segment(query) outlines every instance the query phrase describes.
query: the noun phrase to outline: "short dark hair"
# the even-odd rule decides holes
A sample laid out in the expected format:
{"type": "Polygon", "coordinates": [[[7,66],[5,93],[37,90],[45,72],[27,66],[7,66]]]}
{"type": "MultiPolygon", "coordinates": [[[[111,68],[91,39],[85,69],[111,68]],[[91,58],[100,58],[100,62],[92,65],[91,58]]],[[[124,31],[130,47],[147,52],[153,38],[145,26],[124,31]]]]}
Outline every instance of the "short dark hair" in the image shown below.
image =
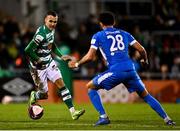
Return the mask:
{"type": "Polygon", "coordinates": [[[48,17],[46,16],[51,15],[55,17],[59,15],[55,12],[56,11],[50,10],[46,13],[45,17],[48,17]]]}
{"type": "Polygon", "coordinates": [[[99,16],[99,21],[103,23],[101,24],[108,25],[113,25],[115,21],[115,18],[113,13],[111,12],[106,11],[106,12],[101,13],[99,16]]]}

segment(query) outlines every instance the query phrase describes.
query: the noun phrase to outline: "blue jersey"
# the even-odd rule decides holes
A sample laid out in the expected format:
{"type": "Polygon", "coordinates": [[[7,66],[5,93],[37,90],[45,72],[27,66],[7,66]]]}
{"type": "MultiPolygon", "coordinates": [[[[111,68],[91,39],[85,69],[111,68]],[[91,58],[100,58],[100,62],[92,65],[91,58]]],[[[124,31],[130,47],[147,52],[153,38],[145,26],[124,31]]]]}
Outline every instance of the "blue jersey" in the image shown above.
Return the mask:
{"type": "Polygon", "coordinates": [[[133,36],[128,33],[128,32],[114,28],[110,27],[98,32],[97,33],[93,35],[91,42],[91,48],[99,49],[102,55],[106,61],[109,68],[113,68],[118,70],[125,71],[134,70],[135,68],[132,61],[129,56],[128,52],[128,48],[129,44],[130,46],[134,44],[136,41],[133,36]]]}
{"type": "Polygon", "coordinates": [[[102,54],[102,55],[107,62],[108,66],[108,68],[105,72],[101,73],[93,78],[93,83],[96,87],[101,88],[108,90],[109,90],[121,83],[123,83],[127,88],[129,92],[133,92],[135,91],[139,92],[143,92],[145,89],[144,85],[141,80],[135,69],[134,65],[130,57],[129,58],[128,47],[132,45],[136,42],[136,41],[133,36],[128,33],[128,32],[114,28],[107,28],[102,31],[97,32],[93,37],[91,41],[91,48],[98,49],[99,49],[102,54]]]}

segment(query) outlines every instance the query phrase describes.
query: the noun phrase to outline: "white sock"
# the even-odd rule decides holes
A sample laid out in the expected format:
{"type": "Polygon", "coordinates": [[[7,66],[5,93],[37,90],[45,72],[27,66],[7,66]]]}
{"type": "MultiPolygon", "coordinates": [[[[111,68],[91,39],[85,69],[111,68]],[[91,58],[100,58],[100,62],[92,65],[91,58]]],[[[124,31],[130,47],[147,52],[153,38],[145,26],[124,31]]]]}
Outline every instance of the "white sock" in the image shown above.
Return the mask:
{"type": "Polygon", "coordinates": [[[40,94],[39,96],[40,92],[41,91],[36,91],[35,96],[36,100],[39,100],[40,98],[40,94]]]}
{"type": "Polygon", "coordinates": [[[99,116],[102,118],[107,118],[107,115],[105,114],[99,116]]]}
{"type": "Polygon", "coordinates": [[[72,107],[68,110],[72,113],[76,110],[74,109],[76,108],[72,107]]]}
{"type": "Polygon", "coordinates": [[[169,121],[170,120],[172,119],[168,116],[165,118],[164,117],[164,121],[165,123],[169,121]]]}

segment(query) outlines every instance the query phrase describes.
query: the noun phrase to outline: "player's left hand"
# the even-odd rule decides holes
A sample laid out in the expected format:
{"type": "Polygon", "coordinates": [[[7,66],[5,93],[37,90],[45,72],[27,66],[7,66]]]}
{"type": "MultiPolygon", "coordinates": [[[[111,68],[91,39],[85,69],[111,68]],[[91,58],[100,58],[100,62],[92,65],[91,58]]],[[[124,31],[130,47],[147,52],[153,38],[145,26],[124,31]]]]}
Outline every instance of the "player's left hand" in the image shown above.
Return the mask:
{"type": "Polygon", "coordinates": [[[140,61],[141,65],[144,69],[148,69],[149,65],[149,64],[148,60],[141,59],[140,61]]]}

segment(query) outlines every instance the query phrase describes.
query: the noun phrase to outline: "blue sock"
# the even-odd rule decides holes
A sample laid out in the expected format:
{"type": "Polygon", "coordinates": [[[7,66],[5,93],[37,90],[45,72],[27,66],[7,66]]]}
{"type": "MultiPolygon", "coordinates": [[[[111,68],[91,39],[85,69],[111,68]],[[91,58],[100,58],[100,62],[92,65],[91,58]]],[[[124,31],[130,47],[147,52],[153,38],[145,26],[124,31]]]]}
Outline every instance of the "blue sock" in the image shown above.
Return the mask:
{"type": "Polygon", "coordinates": [[[96,109],[99,113],[101,115],[102,115],[106,114],[103,106],[99,95],[97,91],[98,90],[90,89],[88,92],[89,97],[92,103],[96,109]]]}
{"type": "Polygon", "coordinates": [[[164,118],[163,119],[167,117],[167,115],[160,103],[152,96],[149,94],[148,95],[144,97],[144,101],[150,105],[152,109],[158,113],[160,117],[164,118]]]}

